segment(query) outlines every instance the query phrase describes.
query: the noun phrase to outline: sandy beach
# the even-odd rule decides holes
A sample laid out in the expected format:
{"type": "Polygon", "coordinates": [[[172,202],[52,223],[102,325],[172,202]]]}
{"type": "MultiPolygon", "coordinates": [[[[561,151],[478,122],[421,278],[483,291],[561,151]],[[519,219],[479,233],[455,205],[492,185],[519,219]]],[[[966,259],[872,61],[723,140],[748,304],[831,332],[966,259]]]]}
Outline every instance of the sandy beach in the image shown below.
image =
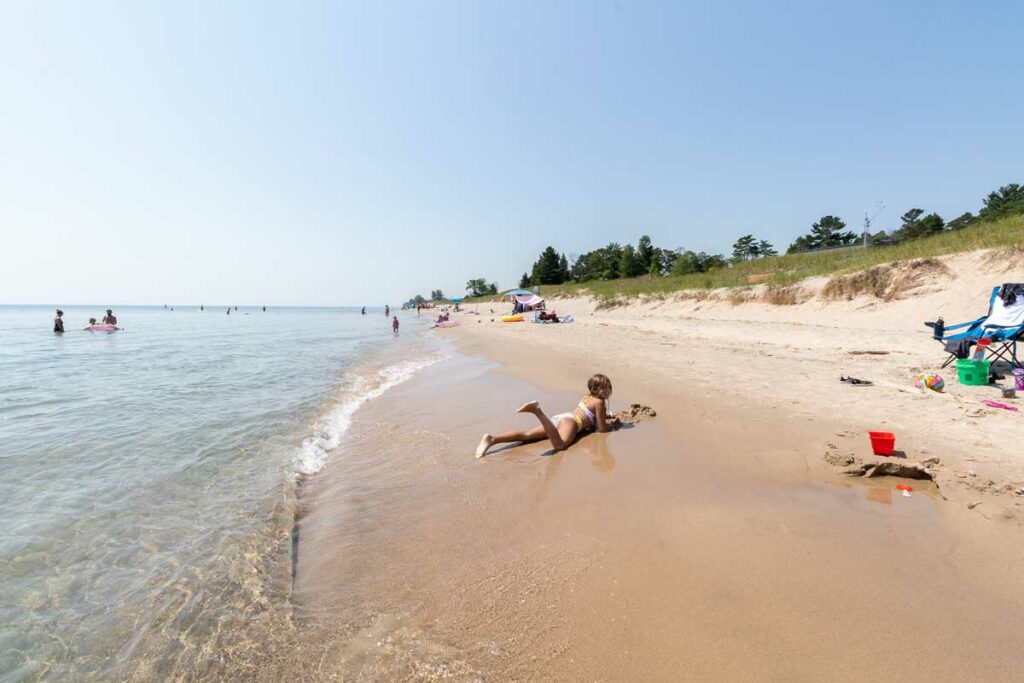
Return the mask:
{"type": "MultiPolygon", "coordinates": [[[[306,674],[314,678],[504,680],[1016,680],[1019,675],[1016,651],[1024,641],[1024,583],[1022,579],[1020,417],[981,406],[995,389],[959,386],[949,371],[944,395],[914,389],[913,375],[942,363],[941,349],[920,323],[941,314],[950,322],[981,315],[994,281],[986,254],[955,256],[910,282],[889,302],[862,295],[849,301],[822,301],[815,282],[802,284],[804,303],[786,306],[686,295],[604,309],[585,299],[552,301],[548,307],[577,317],[571,325],[502,324],[488,314],[463,316],[463,326],[438,332],[458,347],[450,357],[361,409],[339,460],[303,485],[293,595],[296,622],[308,635],[306,674]],[[522,402],[537,398],[550,414],[573,406],[593,371],[606,372],[615,384],[612,409],[639,402],[657,408],[658,416],[614,433],[589,435],[564,453],[552,454],[547,443],[495,450],[480,461],[472,453],[481,433],[532,424],[533,417],[513,413],[522,402]],[[872,463],[866,432],[875,428],[893,431],[906,462],[926,462],[931,481],[844,475],[848,458],[872,463]],[[840,373],[871,380],[873,387],[854,387],[839,382],[840,373]],[[913,484],[909,499],[895,489],[898,483],[913,484]]],[[[1011,266],[1001,280],[1024,280],[1011,266]]]]}

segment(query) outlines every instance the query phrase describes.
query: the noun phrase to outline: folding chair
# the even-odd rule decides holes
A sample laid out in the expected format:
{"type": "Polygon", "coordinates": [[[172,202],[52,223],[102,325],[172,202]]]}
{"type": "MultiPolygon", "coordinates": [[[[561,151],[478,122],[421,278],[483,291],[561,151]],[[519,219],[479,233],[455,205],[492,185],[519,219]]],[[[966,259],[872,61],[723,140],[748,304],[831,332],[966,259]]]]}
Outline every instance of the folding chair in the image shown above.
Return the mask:
{"type": "MultiPolygon", "coordinates": [[[[991,341],[988,350],[989,361],[1001,360],[1015,367],[1024,367],[1017,357],[1016,346],[1018,341],[1024,341],[1024,293],[1017,294],[1012,303],[1008,305],[1001,294],[1011,288],[1024,289],[1019,285],[1011,283],[993,287],[987,315],[969,322],[944,327],[936,322],[925,322],[926,326],[933,328],[934,338],[946,345],[952,342],[965,342],[968,348],[982,338],[991,341]],[[945,333],[959,329],[964,331],[951,335],[945,333]]],[[[955,352],[949,352],[949,356],[940,367],[945,368],[959,357],[955,352]]]]}

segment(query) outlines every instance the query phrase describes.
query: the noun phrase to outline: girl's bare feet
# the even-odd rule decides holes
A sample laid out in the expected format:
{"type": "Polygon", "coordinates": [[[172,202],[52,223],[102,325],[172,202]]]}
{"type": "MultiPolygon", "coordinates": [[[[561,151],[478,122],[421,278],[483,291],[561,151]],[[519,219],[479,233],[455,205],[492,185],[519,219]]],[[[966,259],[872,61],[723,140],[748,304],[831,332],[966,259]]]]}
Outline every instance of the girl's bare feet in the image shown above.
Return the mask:
{"type": "Polygon", "coordinates": [[[484,456],[486,452],[493,444],[493,437],[489,434],[484,434],[476,450],[476,458],[480,458],[484,456]]]}
{"type": "Polygon", "coordinates": [[[519,408],[516,412],[523,413],[535,413],[539,408],[539,401],[532,401],[525,404],[519,408]]]}

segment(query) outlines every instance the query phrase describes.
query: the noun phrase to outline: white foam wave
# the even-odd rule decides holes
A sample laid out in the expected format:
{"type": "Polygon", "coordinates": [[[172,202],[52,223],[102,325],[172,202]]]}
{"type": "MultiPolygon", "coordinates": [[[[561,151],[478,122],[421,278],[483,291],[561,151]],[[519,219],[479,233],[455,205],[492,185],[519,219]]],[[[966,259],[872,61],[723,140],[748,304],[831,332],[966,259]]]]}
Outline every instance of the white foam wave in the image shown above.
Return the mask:
{"type": "Polygon", "coordinates": [[[353,376],[342,388],[344,396],[333,409],[314,424],[312,436],[305,438],[292,459],[295,472],[301,474],[314,474],[322,470],[329,459],[330,454],[339,444],[342,436],[351,424],[352,417],[358,408],[367,402],[382,395],[390,389],[408,380],[421,370],[439,361],[439,356],[413,361],[406,361],[386,367],[369,376],[353,376]]]}

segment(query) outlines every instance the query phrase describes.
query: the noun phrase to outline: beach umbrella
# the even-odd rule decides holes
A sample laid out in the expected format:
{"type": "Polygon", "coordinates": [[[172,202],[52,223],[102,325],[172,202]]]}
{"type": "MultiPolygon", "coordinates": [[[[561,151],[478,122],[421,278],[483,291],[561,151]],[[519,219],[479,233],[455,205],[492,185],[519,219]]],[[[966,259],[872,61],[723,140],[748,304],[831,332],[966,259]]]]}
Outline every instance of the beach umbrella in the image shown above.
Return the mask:
{"type": "Polygon", "coordinates": [[[448,300],[453,303],[458,303],[463,302],[464,299],[461,297],[453,297],[448,300]]]}
{"type": "Polygon", "coordinates": [[[502,293],[504,295],[531,295],[535,293],[524,289],[519,288],[508,290],[502,293]]]}

